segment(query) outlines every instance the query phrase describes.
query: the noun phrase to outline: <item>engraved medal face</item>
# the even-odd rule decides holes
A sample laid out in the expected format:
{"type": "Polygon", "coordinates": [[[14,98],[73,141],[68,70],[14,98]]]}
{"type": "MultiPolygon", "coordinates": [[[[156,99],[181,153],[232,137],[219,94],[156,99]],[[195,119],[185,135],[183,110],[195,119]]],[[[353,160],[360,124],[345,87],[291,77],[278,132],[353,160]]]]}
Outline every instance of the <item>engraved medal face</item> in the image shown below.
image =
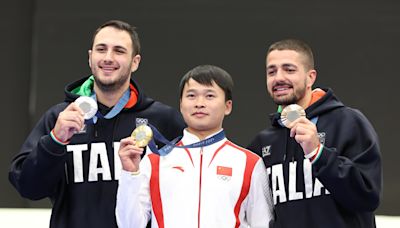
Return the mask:
{"type": "Polygon", "coordinates": [[[152,138],[153,137],[153,133],[150,127],[144,124],[143,124],[139,126],[132,132],[131,136],[136,140],[136,145],[139,147],[146,147],[152,138]]]}
{"type": "Polygon", "coordinates": [[[303,116],[304,118],[306,115],[306,114],[303,108],[299,105],[295,104],[292,104],[287,106],[282,110],[281,117],[281,122],[287,127],[293,122],[297,119],[303,116]]]}
{"type": "Polygon", "coordinates": [[[98,109],[97,102],[93,99],[91,97],[85,96],[81,96],[75,100],[75,102],[84,113],[84,119],[86,119],[86,120],[90,119],[96,114],[98,109]]]}

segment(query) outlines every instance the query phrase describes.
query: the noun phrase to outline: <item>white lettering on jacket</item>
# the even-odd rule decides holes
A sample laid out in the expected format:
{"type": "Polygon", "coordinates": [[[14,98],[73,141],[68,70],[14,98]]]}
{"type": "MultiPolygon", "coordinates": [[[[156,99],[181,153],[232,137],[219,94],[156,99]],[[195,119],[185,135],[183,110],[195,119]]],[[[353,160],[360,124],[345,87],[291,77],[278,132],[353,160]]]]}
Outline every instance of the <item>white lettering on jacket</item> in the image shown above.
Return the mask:
{"type": "Polygon", "coordinates": [[[316,177],[313,184],[312,177],[312,165],[308,159],[303,159],[303,177],[297,176],[297,162],[295,161],[289,163],[288,178],[288,188],[285,185],[285,179],[283,173],[283,164],[277,164],[271,167],[267,168],[267,173],[270,178],[274,204],[297,200],[308,199],[314,197],[321,196],[324,188],[324,194],[330,194],[329,192],[316,177]],[[304,178],[304,191],[297,191],[298,182],[298,178],[304,178]],[[285,192],[287,188],[289,192],[285,192]]]}
{"type": "MultiPolygon", "coordinates": [[[[89,166],[88,177],[88,182],[92,182],[99,181],[99,174],[101,174],[101,180],[106,181],[112,180],[111,171],[106,145],[103,141],[98,143],[92,143],[90,148],[89,164],[83,164],[83,153],[88,151],[88,144],[67,145],[67,152],[71,152],[73,159],[72,158],[73,164],[72,163],[74,178],[74,183],[80,183],[85,182],[83,172],[83,166],[89,166]]],[[[114,142],[113,161],[114,159],[114,180],[118,180],[120,175],[122,166],[118,153],[120,142],[114,142]]]]}

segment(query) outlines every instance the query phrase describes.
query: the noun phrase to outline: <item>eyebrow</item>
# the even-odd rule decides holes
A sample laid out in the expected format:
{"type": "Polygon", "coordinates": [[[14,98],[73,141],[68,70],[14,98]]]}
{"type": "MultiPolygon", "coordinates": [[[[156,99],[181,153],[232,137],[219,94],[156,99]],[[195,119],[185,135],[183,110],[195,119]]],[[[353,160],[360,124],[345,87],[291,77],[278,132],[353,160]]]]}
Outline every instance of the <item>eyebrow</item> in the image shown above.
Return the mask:
{"type": "MultiPolygon", "coordinates": [[[[282,67],[293,67],[297,68],[297,66],[293,64],[289,63],[286,63],[282,64],[282,67]]],[[[277,68],[277,65],[270,65],[266,67],[268,68],[267,69],[277,68]]]]}
{"type": "MultiPolygon", "coordinates": [[[[185,92],[187,93],[192,92],[197,92],[202,91],[204,90],[190,89],[189,89],[185,92]]],[[[211,92],[215,93],[216,92],[215,89],[207,89],[203,91],[207,93],[209,92],[211,92]]]]}
{"type": "MultiPolygon", "coordinates": [[[[129,50],[123,46],[117,45],[112,47],[114,48],[112,49],[117,49],[115,48],[120,49],[129,50]]],[[[101,44],[96,44],[95,47],[106,47],[109,46],[103,43],[99,43],[101,44]]]]}
{"type": "Polygon", "coordinates": [[[297,66],[293,64],[289,63],[285,63],[287,64],[282,64],[282,67],[293,67],[297,68],[297,66]]]}

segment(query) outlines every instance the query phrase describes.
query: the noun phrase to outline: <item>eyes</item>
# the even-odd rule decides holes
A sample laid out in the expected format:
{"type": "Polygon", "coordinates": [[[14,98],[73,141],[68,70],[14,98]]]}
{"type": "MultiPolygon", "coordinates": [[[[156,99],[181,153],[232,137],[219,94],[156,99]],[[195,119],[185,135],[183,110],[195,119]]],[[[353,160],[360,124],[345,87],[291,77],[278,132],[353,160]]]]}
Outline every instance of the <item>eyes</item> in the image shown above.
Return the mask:
{"type": "Polygon", "coordinates": [[[208,100],[209,100],[213,99],[217,97],[215,93],[211,92],[209,92],[203,95],[202,94],[198,94],[193,92],[189,92],[184,96],[190,100],[192,100],[196,98],[196,97],[203,96],[208,100]]]}
{"type": "Polygon", "coordinates": [[[297,68],[295,65],[289,64],[285,64],[280,68],[279,68],[276,66],[268,66],[266,72],[267,76],[274,76],[279,72],[277,71],[281,70],[287,74],[292,74],[296,73],[298,69],[297,68]]]}
{"type": "MultiPolygon", "coordinates": [[[[117,47],[113,47],[112,50],[115,53],[119,55],[122,55],[127,53],[127,50],[126,49],[122,47],[116,46],[117,47]]],[[[94,52],[101,53],[106,53],[108,52],[108,48],[107,47],[103,45],[98,45],[100,46],[96,46],[94,50],[96,51],[94,52]]]]}

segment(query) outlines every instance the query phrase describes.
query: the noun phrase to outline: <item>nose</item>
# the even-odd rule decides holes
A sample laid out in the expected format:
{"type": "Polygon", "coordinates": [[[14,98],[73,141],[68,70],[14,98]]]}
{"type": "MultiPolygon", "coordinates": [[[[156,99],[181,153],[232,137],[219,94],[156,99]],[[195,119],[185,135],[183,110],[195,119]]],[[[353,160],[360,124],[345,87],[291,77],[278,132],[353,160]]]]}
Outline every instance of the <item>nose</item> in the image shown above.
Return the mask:
{"type": "Polygon", "coordinates": [[[279,81],[280,80],[284,80],[285,78],[284,74],[282,69],[278,68],[276,71],[275,80],[279,81]]]}
{"type": "Polygon", "coordinates": [[[113,54],[112,50],[108,50],[105,55],[104,57],[104,61],[107,63],[108,62],[112,62],[113,60],[113,54]]]}
{"type": "Polygon", "coordinates": [[[195,101],[195,107],[198,108],[204,108],[205,106],[204,98],[200,96],[198,96],[195,101]]]}

